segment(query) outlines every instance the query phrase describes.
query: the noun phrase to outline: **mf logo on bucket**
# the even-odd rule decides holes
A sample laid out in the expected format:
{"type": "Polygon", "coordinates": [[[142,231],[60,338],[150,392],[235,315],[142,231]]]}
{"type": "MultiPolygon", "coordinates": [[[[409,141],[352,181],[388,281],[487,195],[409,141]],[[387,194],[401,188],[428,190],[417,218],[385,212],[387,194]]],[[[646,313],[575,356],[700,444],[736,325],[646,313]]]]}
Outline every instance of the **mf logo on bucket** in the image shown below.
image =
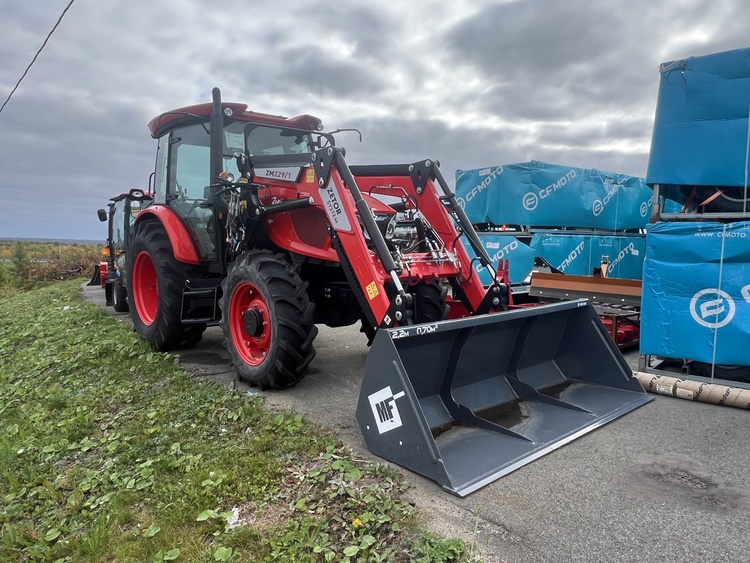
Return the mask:
{"type": "Polygon", "coordinates": [[[388,386],[368,396],[368,399],[380,434],[387,432],[402,426],[402,422],[398,408],[395,401],[406,394],[402,391],[394,395],[391,390],[390,386],[388,386]]]}
{"type": "Polygon", "coordinates": [[[699,324],[706,327],[714,329],[722,327],[728,324],[732,319],[736,311],[736,307],[733,299],[725,292],[721,290],[713,288],[708,288],[699,291],[693,296],[690,302],[690,313],[693,319],[699,324]]]}

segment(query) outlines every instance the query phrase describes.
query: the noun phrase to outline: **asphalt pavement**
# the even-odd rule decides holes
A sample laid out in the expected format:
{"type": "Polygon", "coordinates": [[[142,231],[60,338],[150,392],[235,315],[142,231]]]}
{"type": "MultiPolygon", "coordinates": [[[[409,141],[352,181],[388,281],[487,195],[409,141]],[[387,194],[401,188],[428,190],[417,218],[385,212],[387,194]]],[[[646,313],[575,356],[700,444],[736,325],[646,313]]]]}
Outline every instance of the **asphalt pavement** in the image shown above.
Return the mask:
{"type": "MultiPolygon", "coordinates": [[[[450,495],[431,481],[401,468],[413,486],[409,492],[427,525],[435,532],[463,539],[486,563],[503,562],[750,562],[750,415],[748,411],[656,395],[653,401],[498,480],[463,499],[450,495]]],[[[332,329],[321,325],[315,344],[317,355],[306,378],[290,390],[262,392],[237,381],[218,327],[209,328],[199,346],[176,353],[183,368],[218,384],[261,395],[269,408],[294,410],[333,429],[358,458],[382,461],[368,452],[356,423],[355,412],[368,349],[365,337],[354,327],[332,329]]],[[[84,298],[104,307],[104,291],[97,286],[84,286],[84,298]]],[[[632,368],[637,368],[637,350],[624,354],[632,368]]],[[[107,310],[127,323],[130,316],[107,310]]]]}

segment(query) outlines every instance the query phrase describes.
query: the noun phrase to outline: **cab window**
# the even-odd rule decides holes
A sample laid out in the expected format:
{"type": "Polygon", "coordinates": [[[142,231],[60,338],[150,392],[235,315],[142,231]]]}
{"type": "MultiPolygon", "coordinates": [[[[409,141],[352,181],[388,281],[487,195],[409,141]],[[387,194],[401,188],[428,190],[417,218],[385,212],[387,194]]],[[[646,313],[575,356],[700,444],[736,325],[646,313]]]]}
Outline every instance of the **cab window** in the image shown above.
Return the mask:
{"type": "Polygon", "coordinates": [[[252,124],[247,126],[246,131],[247,141],[246,139],[247,150],[250,155],[270,155],[306,153],[311,152],[309,134],[297,130],[276,128],[252,124]]]}

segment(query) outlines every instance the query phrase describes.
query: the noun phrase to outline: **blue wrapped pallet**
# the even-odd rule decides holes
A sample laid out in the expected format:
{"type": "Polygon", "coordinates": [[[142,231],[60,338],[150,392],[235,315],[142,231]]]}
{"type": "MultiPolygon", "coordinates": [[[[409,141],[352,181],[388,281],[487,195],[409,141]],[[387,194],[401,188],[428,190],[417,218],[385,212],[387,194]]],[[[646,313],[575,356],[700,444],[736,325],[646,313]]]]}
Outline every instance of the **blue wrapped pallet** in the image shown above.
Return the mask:
{"type": "Polygon", "coordinates": [[[459,202],[473,223],[491,223],[495,225],[519,225],[529,227],[569,227],[614,230],[641,229],[649,222],[653,192],[641,178],[590,169],[584,169],[533,161],[525,163],[504,165],[472,170],[458,170],[456,174],[456,194],[459,202]]]}
{"type": "Polygon", "coordinates": [[[530,243],[536,255],[543,258],[553,267],[563,273],[573,275],[592,275],[594,268],[601,267],[604,257],[608,261],[607,277],[625,279],[641,279],[646,242],[644,235],[616,236],[582,235],[554,232],[548,233],[536,233],[530,243]]]}
{"type": "MultiPolygon", "coordinates": [[[[509,280],[514,284],[524,282],[532,271],[535,257],[541,257],[553,267],[563,273],[574,275],[591,275],[596,267],[601,267],[604,256],[608,260],[607,277],[625,279],[641,279],[646,244],[645,235],[606,236],[589,234],[578,235],[558,232],[536,233],[528,244],[509,234],[491,233],[477,233],[496,268],[501,260],[509,260],[509,280]]],[[[476,260],[474,270],[485,286],[490,284],[492,280],[488,271],[476,260]]],[[[467,250],[473,259],[475,256],[467,243],[467,250]]]]}
{"type": "Polygon", "coordinates": [[[647,235],[647,247],[643,273],[642,302],[641,353],[663,357],[685,359],[714,364],[750,366],[750,243],[750,221],[728,223],[706,222],[658,222],[649,227],[647,235]]]}
{"type": "Polygon", "coordinates": [[[748,167],[748,111],[750,107],[750,47],[664,63],[660,67],[660,82],[646,182],[650,185],[731,186],[746,186],[748,167]]]}
{"type": "MultiPolygon", "coordinates": [[[[509,260],[509,281],[514,284],[523,283],[534,268],[535,251],[522,241],[511,235],[495,233],[477,233],[495,268],[497,268],[500,260],[509,260]]],[[[490,272],[477,261],[474,261],[473,266],[475,272],[480,278],[485,286],[491,285],[492,280],[490,272]]],[[[472,258],[476,257],[470,245],[465,241],[465,247],[472,258]]]]}

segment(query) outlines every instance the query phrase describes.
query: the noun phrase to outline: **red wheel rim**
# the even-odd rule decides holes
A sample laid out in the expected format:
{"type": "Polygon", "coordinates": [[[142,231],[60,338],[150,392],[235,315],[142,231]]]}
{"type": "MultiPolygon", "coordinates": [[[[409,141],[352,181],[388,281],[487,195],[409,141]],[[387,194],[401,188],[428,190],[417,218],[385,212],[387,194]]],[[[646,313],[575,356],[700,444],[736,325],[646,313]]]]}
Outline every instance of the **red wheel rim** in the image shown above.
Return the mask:
{"type": "Polygon", "coordinates": [[[229,305],[229,325],[232,341],[239,355],[246,364],[253,366],[259,366],[266,359],[271,345],[271,329],[268,305],[262,294],[254,284],[247,282],[243,282],[238,285],[232,294],[229,305]],[[248,324],[246,316],[249,312],[258,320],[257,329],[253,334],[248,333],[248,324]]]}
{"type": "Polygon", "coordinates": [[[133,297],[138,315],[143,323],[148,326],[152,325],[156,318],[158,312],[159,300],[158,281],[155,267],[152,259],[146,251],[142,251],[137,256],[132,270],[133,281],[132,285],[134,294],[133,297]]]}

